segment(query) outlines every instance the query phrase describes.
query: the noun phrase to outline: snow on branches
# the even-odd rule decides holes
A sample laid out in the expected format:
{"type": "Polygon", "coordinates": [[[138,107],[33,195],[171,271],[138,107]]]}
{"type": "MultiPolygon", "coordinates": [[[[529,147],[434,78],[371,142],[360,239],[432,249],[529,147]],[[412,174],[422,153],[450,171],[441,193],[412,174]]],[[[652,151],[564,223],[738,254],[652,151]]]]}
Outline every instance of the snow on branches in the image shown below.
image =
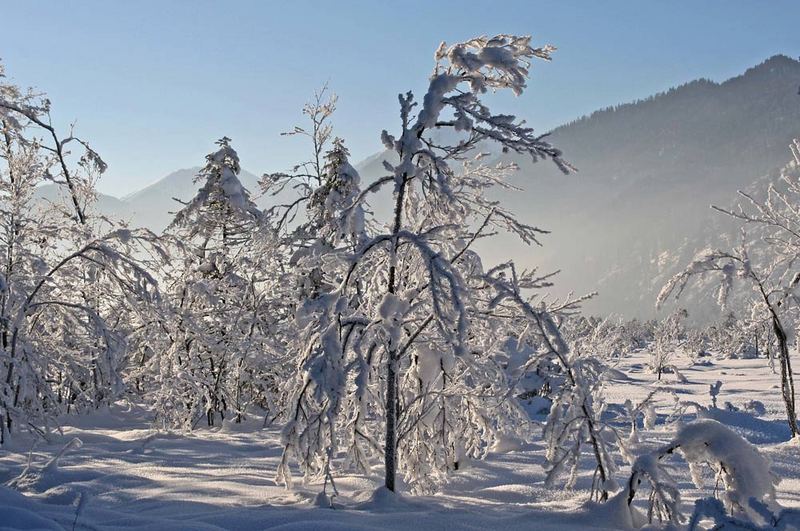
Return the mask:
{"type": "Polygon", "coordinates": [[[334,151],[329,166],[339,168],[336,178],[318,179],[315,190],[303,179],[304,196],[311,200],[307,215],[326,242],[321,252],[303,251],[303,256],[314,256],[316,289],[297,311],[298,378],[289,383],[290,413],[284,435],[285,453],[278,479],[289,483],[289,458],[297,459],[306,476],[329,476],[340,450],[347,456],[342,464],[366,470],[376,458],[383,457],[386,488],[396,490],[395,473],[399,471],[413,490],[431,490],[466,459],[482,457],[492,442],[525,428],[524,413],[508,396],[511,385],[486,322],[490,301],[476,290],[487,285],[479,258],[470,247],[490,226],[512,231],[530,244],[544,231],[522,223],[485,195],[494,186],[506,186],[502,179],[515,169],[506,165],[483,165],[478,147],[487,142],[537,159],[550,158],[564,171],[571,169],[558,151],[513,116],[492,113],[479,98],[488,90],[506,89],[522,94],[532,58],[548,59],[552,47],[532,49],[529,38],[501,35],[438,48],[435,68],[418,112],[413,93],[399,95],[401,129],[396,136],[384,131],[380,139],[393,156],[382,163],[388,174],[359,190],[357,174],[334,151]],[[383,224],[374,219],[363,222],[367,198],[389,184],[392,191],[391,217],[383,224]],[[450,129],[462,138],[448,143],[433,131],[450,129]]]}
{"type": "Polygon", "coordinates": [[[721,279],[718,295],[720,305],[724,310],[732,289],[734,278],[738,278],[753,289],[749,303],[751,314],[756,320],[769,326],[778,345],[782,393],[789,426],[793,436],[800,435],[797,418],[795,389],[790,356],[789,336],[796,327],[800,317],[800,305],[795,292],[800,278],[796,271],[796,264],[800,256],[800,216],[795,206],[800,198],[800,164],[797,147],[800,143],[796,141],[791,149],[794,159],[782,170],[780,187],[771,184],[767,187],[765,200],[749,193],[739,192],[748,201],[737,210],[715,209],[743,222],[741,245],[731,251],[713,250],[702,250],[686,268],[667,282],[658,296],[657,305],[661,304],[671,296],[678,298],[692,278],[713,274],[721,279]]]}
{"type": "Polygon", "coordinates": [[[125,390],[129,350],[127,335],[147,309],[160,303],[156,280],[142,261],[132,256],[138,252],[162,253],[156,236],[146,230],[130,230],[93,213],[94,181],[106,166],[88,144],[71,134],[60,138],[50,120],[50,103],[45,97],[5,83],[0,72],[0,251],[0,403],[0,442],[5,442],[12,431],[25,429],[45,435],[58,414],[83,411],[108,404],[120,397],[125,390]],[[58,202],[47,204],[35,195],[38,186],[49,181],[65,189],[67,197],[66,206],[58,202]],[[76,162],[68,148],[77,144],[85,149],[76,162]]]}
{"type": "Polygon", "coordinates": [[[704,419],[694,421],[680,428],[673,440],[654,452],[640,456],[634,463],[627,486],[620,494],[633,512],[633,502],[639,492],[646,488],[650,489],[647,522],[660,521],[678,523],[682,520],[680,491],[677,483],[667,468],[666,460],[671,454],[680,453],[688,465],[694,485],[699,488],[704,488],[703,470],[709,468],[713,473],[716,484],[714,491],[719,494],[725,509],[729,515],[749,522],[762,523],[765,515],[753,507],[775,508],[775,486],[777,480],[770,470],[770,463],[757,449],[732,430],[714,420],[704,419]]]}

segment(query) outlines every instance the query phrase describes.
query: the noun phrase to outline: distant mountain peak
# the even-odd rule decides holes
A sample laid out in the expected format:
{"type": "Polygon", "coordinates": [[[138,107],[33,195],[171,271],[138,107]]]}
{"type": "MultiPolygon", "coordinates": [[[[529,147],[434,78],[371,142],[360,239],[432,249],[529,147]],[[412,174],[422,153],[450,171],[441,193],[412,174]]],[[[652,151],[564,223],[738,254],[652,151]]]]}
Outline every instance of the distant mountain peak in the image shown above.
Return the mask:
{"type": "Polygon", "coordinates": [[[800,60],[792,58],[783,54],[777,54],[767,59],[761,63],[748,69],[742,74],[726,81],[725,84],[741,79],[745,79],[757,76],[780,74],[780,75],[789,74],[800,72],[800,60]]]}
{"type": "MultiPolygon", "coordinates": [[[[527,248],[504,236],[486,249],[487,255],[514,259],[523,267],[539,267],[541,271],[562,270],[553,294],[600,292],[585,308],[590,313],[653,316],[655,296],[664,281],[690,261],[697,249],[723,245],[728,234],[737,235],[736,225],[708,208],[709,203],[727,207],[736,201],[736,190],[749,187],[789,160],[788,144],[800,134],[800,60],[778,54],[721,83],[703,77],[637,101],[607,108],[553,130],[551,140],[582,172],[576,177],[565,177],[545,163],[533,165],[527,158],[496,154],[519,164],[520,172],[514,179],[527,192],[500,192],[497,198],[512,210],[520,213],[524,222],[552,230],[542,249],[527,248]]],[[[159,230],[167,225],[178,205],[171,198],[189,199],[198,186],[192,180],[200,168],[182,169],[108,207],[125,208],[134,223],[159,230]]],[[[385,175],[383,161],[392,156],[384,151],[357,164],[365,181],[385,175]]],[[[713,297],[699,290],[683,299],[693,313],[704,307],[713,318],[713,297]]],[[[258,191],[257,177],[243,170],[240,180],[252,192],[258,191]]],[[[258,205],[265,206],[276,199],[264,195],[258,205]]]]}
{"type": "Polygon", "coordinates": [[[777,66],[792,66],[800,69],[800,60],[790,57],[784,54],[776,54],[766,60],[760,64],[752,68],[751,70],[755,70],[766,67],[767,68],[777,66]]]}
{"type": "Polygon", "coordinates": [[[762,77],[773,77],[777,72],[776,82],[781,83],[781,79],[788,77],[794,78],[800,75],[800,60],[792,58],[784,54],[777,54],[772,56],[755,66],[749,68],[741,74],[730,78],[721,82],[717,82],[707,78],[700,78],[686,82],[646,97],[605,107],[566,123],[554,129],[551,133],[556,133],[564,128],[587,122],[605,115],[613,114],[621,110],[633,110],[638,111],[642,105],[671,99],[679,101],[690,94],[716,90],[722,87],[733,87],[739,85],[746,84],[752,80],[756,84],[762,83],[762,77]]]}
{"type": "Polygon", "coordinates": [[[184,182],[188,184],[192,184],[194,176],[200,171],[201,167],[190,167],[173,171],[160,179],[144,187],[121,198],[124,201],[129,201],[136,200],[136,198],[145,195],[149,192],[163,189],[166,183],[180,183],[184,182]]]}

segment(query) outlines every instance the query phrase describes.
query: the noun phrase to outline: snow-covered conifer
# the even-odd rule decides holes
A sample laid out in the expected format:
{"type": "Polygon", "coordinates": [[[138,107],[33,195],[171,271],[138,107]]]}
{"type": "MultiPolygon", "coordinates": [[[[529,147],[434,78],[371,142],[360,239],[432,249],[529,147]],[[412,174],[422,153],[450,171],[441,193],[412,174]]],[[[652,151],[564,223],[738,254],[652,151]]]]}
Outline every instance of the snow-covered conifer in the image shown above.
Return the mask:
{"type": "Polygon", "coordinates": [[[203,418],[210,426],[227,417],[241,419],[252,400],[265,401],[267,388],[275,385],[269,377],[272,349],[266,346],[269,324],[273,317],[266,307],[269,299],[264,292],[264,282],[270,272],[260,270],[270,257],[258,255],[267,234],[260,232],[262,215],[238,177],[240,170],[239,158],[227,137],[217,141],[218,149],[208,155],[196,179],[201,184],[194,197],[179,210],[164,234],[174,257],[165,271],[164,289],[170,297],[163,323],[165,342],[157,348],[162,352],[148,361],[156,388],[154,399],[157,413],[165,424],[193,427],[203,418]]]}

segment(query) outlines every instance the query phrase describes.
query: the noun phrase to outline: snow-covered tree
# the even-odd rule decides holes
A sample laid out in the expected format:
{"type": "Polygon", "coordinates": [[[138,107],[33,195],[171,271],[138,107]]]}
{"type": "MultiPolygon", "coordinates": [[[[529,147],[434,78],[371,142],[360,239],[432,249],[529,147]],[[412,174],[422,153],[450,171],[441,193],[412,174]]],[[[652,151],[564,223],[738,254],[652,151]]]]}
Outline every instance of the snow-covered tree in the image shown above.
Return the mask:
{"type": "Polygon", "coordinates": [[[41,150],[47,153],[48,159],[45,169],[45,178],[66,188],[74,216],[81,225],[87,225],[87,209],[95,200],[94,182],[107,169],[107,165],[86,141],[76,136],[71,127],[68,136],[61,135],[53,124],[50,112],[51,102],[43,95],[29,90],[25,91],[15,85],[3,82],[4,70],[0,64],[0,120],[5,130],[21,132],[24,128],[29,135],[34,134],[41,135],[37,142],[41,150]],[[70,151],[72,146],[78,146],[82,151],[79,155],[70,151]],[[72,159],[78,155],[77,163],[72,159]]]}
{"type": "Polygon", "coordinates": [[[277,316],[269,311],[265,283],[271,272],[267,265],[271,257],[261,253],[268,234],[260,231],[262,215],[239,180],[240,165],[238,156],[227,137],[217,141],[219,148],[206,157],[206,163],[195,179],[201,185],[194,197],[179,210],[165,233],[165,241],[169,243],[172,259],[163,273],[164,292],[170,297],[157,322],[161,331],[140,345],[145,368],[140,377],[152,380],[156,413],[164,424],[192,428],[203,418],[210,427],[226,417],[241,419],[250,403],[256,402],[265,405],[277,384],[271,377],[274,350],[269,343],[269,329],[277,316]]]}
{"type": "Polygon", "coordinates": [[[470,247],[490,227],[509,229],[531,244],[542,231],[520,222],[484,194],[489,187],[505,185],[502,178],[514,169],[508,166],[487,166],[481,162],[481,150],[495,145],[537,159],[550,158],[566,172],[569,168],[558,151],[511,115],[493,114],[480,99],[485,91],[506,89],[522,94],[532,58],[549,59],[552,47],[532,48],[528,37],[502,36],[478,38],[436,50],[436,66],[419,110],[412,92],[400,95],[401,130],[396,136],[384,131],[382,141],[397,163],[383,163],[388,174],[363,188],[335,218],[346,226],[364,228],[359,221],[368,195],[390,186],[393,193],[391,216],[381,233],[361,236],[320,256],[324,283],[330,288],[303,302],[296,315],[300,341],[299,377],[293,382],[288,423],[284,431],[285,452],[278,478],[289,483],[289,460],[296,457],[306,475],[323,475],[330,480],[332,461],[342,451],[346,463],[364,471],[376,458],[383,457],[386,489],[395,490],[398,469],[413,488],[425,490],[466,459],[483,456],[491,443],[523,422],[523,412],[507,399],[508,385],[504,370],[495,358],[488,314],[474,291],[486,282],[479,258],[470,247]],[[450,142],[436,131],[453,130],[450,142]]]}
{"type": "Polygon", "coordinates": [[[722,278],[717,298],[724,309],[736,277],[753,289],[753,298],[751,316],[763,323],[768,323],[777,344],[777,358],[780,364],[782,395],[792,436],[800,435],[797,419],[795,390],[790,355],[790,343],[794,340],[800,306],[795,292],[800,278],[794,267],[800,257],[800,216],[796,207],[800,200],[800,140],[791,147],[794,160],[783,169],[779,184],[769,184],[764,200],[745,192],[739,192],[748,202],[735,210],[716,209],[744,222],[741,245],[731,250],[706,250],[699,253],[686,269],[671,279],[664,287],[658,297],[659,304],[671,296],[679,297],[693,277],[714,274],[722,278]]]}
{"type": "Polygon", "coordinates": [[[131,311],[154,302],[158,296],[154,278],[132,258],[132,247],[154,243],[150,233],[113,227],[103,235],[100,231],[109,223],[92,215],[93,183],[106,166],[95,152],[71,134],[62,140],[49,120],[49,101],[37,94],[22,91],[0,79],[0,156],[4,164],[0,169],[0,238],[2,277],[0,284],[0,336],[3,345],[0,354],[0,413],[3,439],[13,429],[47,430],[51,419],[59,414],[108,404],[123,392],[122,373],[127,365],[127,322],[120,323],[121,310],[131,311]],[[67,209],[58,203],[46,205],[34,197],[34,188],[50,180],[67,192],[67,209]],[[75,163],[67,147],[81,145],[85,151],[75,163]]]}
{"type": "MultiPolygon", "coordinates": [[[[337,97],[331,93],[326,85],[315,93],[312,101],[304,106],[302,112],[310,124],[306,126],[297,125],[290,131],[282,135],[307,138],[313,147],[310,159],[294,166],[290,172],[278,172],[263,175],[260,183],[265,193],[277,198],[279,202],[268,209],[265,214],[272,219],[275,230],[279,232],[293,232],[294,237],[303,236],[307,238],[315,236],[302,228],[290,228],[289,226],[312,200],[326,186],[326,178],[330,173],[331,166],[326,163],[326,153],[332,140],[333,130],[332,117],[336,109],[337,97]],[[282,202],[288,193],[287,202],[282,202]]],[[[336,138],[338,144],[344,149],[342,141],[336,138]]],[[[314,217],[309,211],[305,218],[314,217]]]]}

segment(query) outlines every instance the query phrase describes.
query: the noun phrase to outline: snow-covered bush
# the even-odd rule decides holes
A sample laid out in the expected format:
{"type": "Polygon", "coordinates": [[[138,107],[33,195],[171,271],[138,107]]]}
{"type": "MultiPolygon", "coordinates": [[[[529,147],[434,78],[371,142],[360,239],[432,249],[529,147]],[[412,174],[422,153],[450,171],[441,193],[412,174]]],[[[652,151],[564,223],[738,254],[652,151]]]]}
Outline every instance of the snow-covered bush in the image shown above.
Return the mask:
{"type": "Polygon", "coordinates": [[[680,309],[663,320],[657,322],[654,331],[654,338],[650,348],[650,370],[657,375],[657,379],[660,381],[664,372],[669,371],[674,373],[679,376],[677,368],[672,364],[672,360],[677,350],[681,348],[686,338],[686,331],[684,322],[688,315],[687,310],[680,309]]]}
{"type": "Polygon", "coordinates": [[[694,531],[698,529],[706,529],[709,525],[713,525],[712,529],[719,530],[736,530],[759,531],[792,530],[800,528],[800,512],[794,509],[783,509],[776,513],[771,510],[769,506],[752,497],[749,501],[749,507],[753,513],[760,515],[759,524],[746,517],[730,515],[726,510],[724,505],[719,499],[711,497],[696,500],[694,511],[687,527],[689,531],[694,531]]]}
{"type": "Polygon", "coordinates": [[[550,485],[566,473],[568,486],[574,485],[582,456],[587,451],[593,458],[595,466],[592,479],[591,496],[606,501],[609,492],[617,489],[613,476],[617,468],[614,456],[615,451],[625,452],[624,442],[618,431],[601,419],[605,408],[602,393],[606,365],[602,362],[614,353],[608,346],[616,344],[596,327],[594,333],[582,334],[582,339],[575,341],[572,350],[563,336],[558,323],[576,309],[580,299],[549,305],[535,304],[523,297],[522,290],[541,286],[542,279],[528,274],[518,275],[512,263],[494,267],[485,277],[497,294],[491,304],[492,308],[505,306],[508,311],[521,310],[536,346],[534,358],[554,359],[564,377],[551,395],[552,403],[543,431],[547,446],[548,471],[546,483],[550,485]]]}
{"type": "Polygon", "coordinates": [[[738,319],[734,313],[730,312],[720,321],[711,325],[705,329],[705,335],[708,339],[708,348],[721,358],[734,358],[751,359],[769,353],[770,345],[773,341],[770,327],[765,324],[762,319],[738,319]]]}
{"type": "Polygon", "coordinates": [[[630,432],[628,438],[629,443],[638,443],[638,424],[640,416],[643,421],[643,425],[645,429],[652,429],[657,419],[657,415],[655,410],[654,399],[659,390],[657,389],[650,392],[644,399],[637,403],[632,402],[629,398],[625,400],[624,407],[627,418],[626,420],[630,423],[630,432]]]}
{"type": "Polygon", "coordinates": [[[643,322],[635,318],[621,324],[621,336],[627,346],[627,351],[635,351],[644,349],[654,340],[654,330],[656,321],[645,321],[643,322]]]}
{"type": "Polygon", "coordinates": [[[729,428],[714,420],[704,419],[694,421],[680,428],[674,439],[656,451],[641,456],[635,461],[626,487],[620,495],[624,496],[631,511],[635,511],[633,503],[643,489],[649,489],[647,516],[647,522],[659,521],[678,522],[682,520],[680,491],[677,483],[669,471],[666,459],[673,454],[679,453],[688,465],[694,484],[699,488],[708,488],[704,473],[709,470],[713,476],[714,492],[722,503],[728,515],[759,524],[764,523],[764,513],[755,509],[752,500],[760,506],[776,509],[775,486],[777,480],[770,470],[770,463],[755,447],[729,428]]]}
{"type": "Polygon", "coordinates": [[[603,380],[603,367],[598,360],[590,355],[583,357],[576,353],[565,359],[566,380],[555,395],[543,432],[547,445],[547,457],[549,465],[546,481],[546,486],[553,486],[562,475],[568,475],[566,486],[571,488],[577,479],[581,459],[587,450],[596,462],[591,489],[592,496],[600,500],[606,500],[609,492],[617,489],[613,476],[618,469],[614,457],[615,450],[624,450],[624,442],[615,428],[601,420],[606,407],[602,398],[603,380]]]}

